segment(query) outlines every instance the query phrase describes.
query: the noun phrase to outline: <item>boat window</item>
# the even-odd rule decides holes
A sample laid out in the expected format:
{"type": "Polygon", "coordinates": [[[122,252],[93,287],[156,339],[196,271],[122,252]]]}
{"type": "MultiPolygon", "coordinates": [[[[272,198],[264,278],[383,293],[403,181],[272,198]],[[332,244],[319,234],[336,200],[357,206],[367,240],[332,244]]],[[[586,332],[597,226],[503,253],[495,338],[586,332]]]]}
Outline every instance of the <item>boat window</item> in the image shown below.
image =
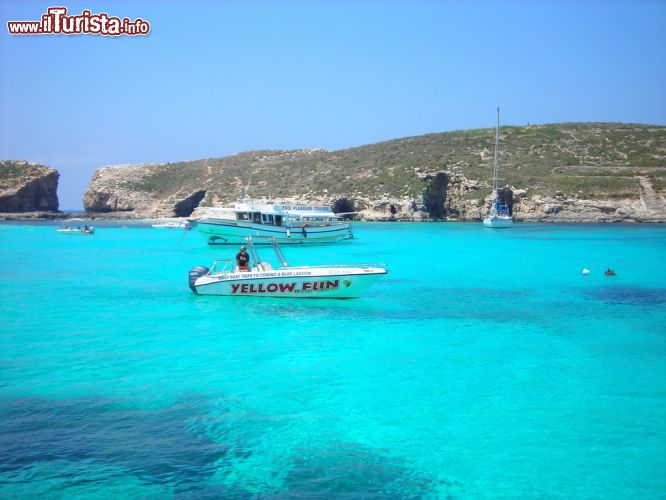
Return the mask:
{"type": "Polygon", "coordinates": [[[256,223],[260,224],[261,222],[261,213],[256,212],[254,213],[253,214],[253,222],[256,223]]]}
{"type": "Polygon", "coordinates": [[[237,220],[244,221],[249,220],[249,214],[244,212],[239,212],[235,215],[237,215],[237,220]]]}
{"type": "Polygon", "coordinates": [[[273,225],[274,223],[274,219],[272,214],[262,214],[262,223],[264,224],[273,225]]]}
{"type": "Polygon", "coordinates": [[[280,215],[276,215],[275,218],[275,225],[278,226],[282,226],[282,221],[283,217],[280,215]]]}

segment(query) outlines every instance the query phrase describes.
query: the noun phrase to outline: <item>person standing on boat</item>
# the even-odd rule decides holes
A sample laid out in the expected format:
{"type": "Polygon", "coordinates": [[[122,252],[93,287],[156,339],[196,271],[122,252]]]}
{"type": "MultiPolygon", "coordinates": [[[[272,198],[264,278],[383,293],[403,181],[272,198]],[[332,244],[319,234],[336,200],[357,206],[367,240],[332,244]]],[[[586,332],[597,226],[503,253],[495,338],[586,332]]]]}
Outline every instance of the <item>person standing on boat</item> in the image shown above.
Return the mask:
{"type": "Polygon", "coordinates": [[[240,252],[236,255],[236,259],[237,265],[239,271],[243,271],[250,272],[249,266],[249,262],[250,258],[245,246],[240,246],[240,252]]]}

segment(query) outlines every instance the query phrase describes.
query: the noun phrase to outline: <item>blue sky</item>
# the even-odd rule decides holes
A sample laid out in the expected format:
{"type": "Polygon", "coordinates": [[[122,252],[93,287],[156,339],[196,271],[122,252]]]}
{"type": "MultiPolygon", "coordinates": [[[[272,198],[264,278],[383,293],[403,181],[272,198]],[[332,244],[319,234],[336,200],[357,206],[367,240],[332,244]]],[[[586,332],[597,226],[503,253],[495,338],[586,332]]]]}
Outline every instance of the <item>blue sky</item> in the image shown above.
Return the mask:
{"type": "Polygon", "coordinates": [[[612,121],[666,125],[666,1],[532,1],[502,2],[459,1],[165,2],[13,2],[0,0],[0,159],[23,159],[47,164],[61,171],[59,202],[62,209],[79,209],[93,169],[109,164],[171,161],[223,156],[247,150],[322,147],[332,150],[422,133],[494,126],[496,105],[501,106],[503,124],[612,121]],[[54,36],[17,37],[7,34],[6,20],[38,20],[51,5],[64,5],[76,15],[84,9],[132,19],[140,17],[151,23],[152,32],[148,37],[54,36]]]}

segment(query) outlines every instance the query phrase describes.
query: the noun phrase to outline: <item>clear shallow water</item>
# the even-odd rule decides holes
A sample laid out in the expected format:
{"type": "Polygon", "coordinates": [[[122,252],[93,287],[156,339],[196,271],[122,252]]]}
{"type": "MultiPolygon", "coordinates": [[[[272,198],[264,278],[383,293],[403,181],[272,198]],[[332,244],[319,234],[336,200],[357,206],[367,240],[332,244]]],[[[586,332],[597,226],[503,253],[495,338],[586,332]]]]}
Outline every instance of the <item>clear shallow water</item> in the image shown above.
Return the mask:
{"type": "Polygon", "coordinates": [[[484,497],[660,497],[666,487],[666,227],[519,225],[508,231],[486,230],[479,224],[358,224],[354,243],[310,248],[284,248],[291,264],[385,262],[392,271],[360,300],[347,301],[198,297],[187,288],[187,270],[235,254],[236,248],[207,247],[197,234],[163,230],[109,224],[92,237],[56,234],[54,224],[0,224],[0,496],[180,496],[323,495],[479,498],[484,497]],[[602,276],[609,265],[619,273],[614,279],[602,276]],[[580,275],[583,266],[593,271],[587,278],[580,275]]]}

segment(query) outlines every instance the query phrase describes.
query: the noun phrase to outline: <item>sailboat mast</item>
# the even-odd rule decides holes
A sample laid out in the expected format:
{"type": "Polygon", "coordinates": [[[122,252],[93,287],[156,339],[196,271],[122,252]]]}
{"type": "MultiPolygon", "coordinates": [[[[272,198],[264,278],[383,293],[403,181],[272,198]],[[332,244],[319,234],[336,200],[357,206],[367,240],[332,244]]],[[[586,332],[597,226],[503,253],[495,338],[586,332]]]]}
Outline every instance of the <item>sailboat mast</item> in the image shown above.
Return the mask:
{"type": "Polygon", "coordinates": [[[497,194],[499,187],[499,172],[500,168],[499,155],[499,107],[497,107],[497,118],[496,137],[495,146],[494,169],[494,189],[497,194]]]}
{"type": "Polygon", "coordinates": [[[484,217],[483,222],[484,226],[489,227],[497,227],[499,228],[510,227],[512,224],[511,210],[506,199],[500,200],[499,186],[500,184],[500,126],[499,107],[497,107],[497,121],[495,141],[494,172],[492,202],[488,215],[484,217]]]}

